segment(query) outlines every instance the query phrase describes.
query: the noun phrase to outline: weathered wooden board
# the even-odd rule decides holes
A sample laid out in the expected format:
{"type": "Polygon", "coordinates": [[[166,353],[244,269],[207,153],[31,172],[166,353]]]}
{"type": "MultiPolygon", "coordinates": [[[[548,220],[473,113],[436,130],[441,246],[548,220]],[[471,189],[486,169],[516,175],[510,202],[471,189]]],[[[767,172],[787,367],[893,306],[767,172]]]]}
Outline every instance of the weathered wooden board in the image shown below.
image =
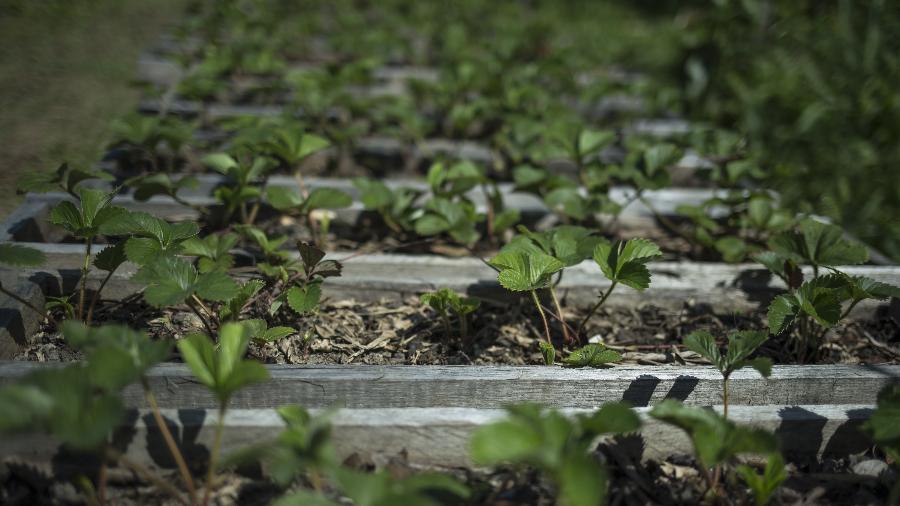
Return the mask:
{"type": "MultiPolygon", "coordinates": [[[[617,225],[626,229],[635,228],[647,229],[655,227],[654,212],[669,216],[674,215],[678,206],[685,204],[694,204],[709,198],[723,195],[721,191],[693,188],[673,188],[643,192],[643,199],[651,205],[652,209],[639,200],[634,200],[635,189],[624,186],[610,188],[610,198],[624,207],[617,220],[617,225]]],[[[50,208],[62,200],[73,200],[70,195],[58,191],[44,194],[29,194],[22,206],[9,216],[0,229],[0,240],[10,240],[30,242],[56,242],[64,235],[61,229],[55,230],[48,222],[50,208]]],[[[114,204],[128,209],[148,212],[169,220],[195,220],[198,212],[164,196],[157,196],[143,202],[134,200],[130,195],[120,195],[114,198],[114,204]]],[[[506,207],[519,210],[523,215],[533,220],[547,215],[551,212],[540,199],[531,194],[516,191],[512,184],[501,184],[500,188],[504,195],[506,207]]],[[[196,190],[183,192],[183,200],[198,206],[208,206],[217,204],[210,192],[223,181],[217,176],[201,176],[196,190]]],[[[350,181],[330,178],[310,178],[305,183],[310,189],[324,187],[342,189],[358,197],[358,192],[350,181]]],[[[350,207],[334,211],[337,219],[346,223],[354,223],[364,211],[363,204],[356,199],[350,207]]],[[[424,190],[426,185],[421,181],[400,179],[385,181],[391,187],[407,187],[424,190]]],[[[486,208],[486,198],[481,188],[470,191],[469,195],[479,211],[484,212],[486,208]]],[[[294,179],[282,176],[273,176],[268,185],[296,188],[297,184],[294,179]]]]}
{"type": "MultiPolygon", "coordinates": [[[[272,380],[242,390],[233,398],[231,406],[238,408],[271,408],[287,404],[297,404],[312,408],[497,408],[511,403],[535,402],[550,406],[591,409],[610,401],[624,400],[636,406],[653,405],[665,399],[677,399],[692,405],[715,405],[721,402],[722,383],[720,374],[711,367],[663,366],[617,366],[607,369],[574,369],[540,366],[374,366],[370,365],[322,366],[268,365],[272,380]]],[[[810,404],[874,404],[878,390],[891,383],[900,382],[900,366],[809,365],[805,366],[775,366],[770,378],[762,378],[755,371],[743,370],[734,373],[730,382],[730,401],[733,406],[748,406],[810,404]]],[[[212,409],[217,405],[215,400],[182,363],[164,363],[151,370],[148,379],[161,407],[185,409],[212,409]]],[[[31,371],[60,366],[56,363],[0,362],[0,383],[12,382],[31,371]]],[[[127,407],[147,408],[142,390],[136,385],[125,389],[124,397],[127,407]]]]}
{"type": "MultiPolygon", "coordinates": [[[[338,457],[345,458],[354,454],[366,461],[405,454],[410,464],[434,468],[470,467],[469,441],[475,430],[505,417],[505,411],[497,409],[448,408],[407,408],[403,409],[341,409],[331,415],[333,440],[338,457]]],[[[845,456],[863,451],[872,444],[858,428],[872,413],[870,405],[793,405],[776,406],[730,407],[729,416],[735,422],[774,431],[782,449],[789,459],[801,462],[820,456],[845,456]]],[[[620,439],[616,445],[635,459],[657,459],[694,453],[689,440],[680,430],[650,418],[646,409],[637,408],[644,424],[640,432],[620,439]]],[[[145,410],[131,412],[116,439],[127,444],[125,453],[131,460],[152,468],[170,468],[174,466],[151,415],[145,410]]],[[[254,410],[232,409],[226,415],[223,436],[223,450],[225,454],[239,449],[273,440],[284,426],[274,409],[254,410]]],[[[189,460],[207,458],[217,418],[215,410],[163,410],[163,415],[189,460]]],[[[55,468],[84,466],[84,460],[76,456],[63,454],[51,438],[41,435],[25,435],[0,439],[0,454],[31,463],[46,464],[53,461],[55,468]]],[[[565,413],[573,417],[588,410],[567,409],[565,413]]]]}

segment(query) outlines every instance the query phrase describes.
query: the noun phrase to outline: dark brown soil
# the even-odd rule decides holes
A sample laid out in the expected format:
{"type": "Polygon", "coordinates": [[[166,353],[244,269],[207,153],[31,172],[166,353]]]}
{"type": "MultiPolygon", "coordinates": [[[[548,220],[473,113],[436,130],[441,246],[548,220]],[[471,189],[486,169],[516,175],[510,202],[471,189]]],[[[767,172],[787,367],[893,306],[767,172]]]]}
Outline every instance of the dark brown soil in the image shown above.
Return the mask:
{"type": "MultiPolygon", "coordinates": [[[[642,463],[630,455],[627,438],[616,443],[600,445],[595,456],[607,464],[609,479],[608,504],[633,506],[654,504],[675,505],[691,505],[703,503],[706,486],[693,458],[683,457],[642,463]]],[[[787,463],[787,479],[775,495],[771,504],[784,505],[806,505],[885,504],[890,484],[897,477],[894,471],[886,470],[879,477],[861,473],[860,463],[874,464],[878,467],[887,467],[879,456],[863,454],[843,459],[828,459],[812,463],[787,463]]],[[[471,498],[459,504],[503,506],[526,505],[553,506],[556,493],[555,486],[540,473],[532,469],[499,468],[494,470],[455,469],[441,470],[467,485],[471,491],[471,498]]],[[[3,464],[4,471],[0,477],[0,503],[11,505],[54,504],[80,504],[84,501],[71,481],[73,477],[8,459],[3,464]]],[[[211,505],[267,505],[285,492],[254,473],[249,474],[227,473],[221,476],[211,505]]],[[[112,504],[137,505],[163,505],[178,504],[158,489],[122,469],[113,467],[109,471],[108,497],[112,504]]],[[[352,455],[344,464],[360,470],[385,470],[399,480],[422,470],[412,468],[400,454],[393,457],[382,457],[376,462],[366,462],[352,455]]],[[[706,504],[753,504],[752,494],[727,467],[719,500],[708,500],[706,504]]],[[[298,479],[297,489],[309,489],[309,483],[298,479]]],[[[326,488],[323,492],[335,500],[339,496],[326,488]]],[[[166,475],[170,482],[178,483],[177,475],[166,475]]],[[[88,466],[84,474],[91,474],[88,466]]]]}
{"type": "MultiPolygon", "coordinates": [[[[446,335],[441,320],[431,309],[414,298],[403,301],[361,302],[353,300],[324,300],[317,315],[299,316],[284,306],[273,317],[266,314],[269,303],[265,294],[242,317],[267,319],[270,326],[282,325],[297,329],[297,333],[275,342],[251,343],[250,355],[266,363],[309,364],[400,364],[423,365],[450,364],[491,364],[522,365],[543,363],[538,344],[543,338],[543,327],[539,316],[530,301],[524,300],[502,305],[486,301],[469,318],[469,336],[461,338],[457,319],[451,319],[450,336],[446,335]]],[[[693,330],[703,329],[722,339],[733,330],[767,328],[764,313],[738,314],[714,314],[703,308],[686,307],[676,311],[644,304],[636,308],[613,308],[601,310],[586,327],[586,336],[593,342],[601,342],[623,354],[623,363],[647,365],[705,363],[696,354],[683,350],[682,339],[693,330]]],[[[820,355],[810,362],[857,364],[900,363],[900,325],[888,316],[877,316],[863,321],[850,321],[828,330],[820,355]]],[[[119,322],[145,330],[157,339],[179,339],[188,333],[204,330],[198,317],[186,308],[159,310],[149,307],[135,296],[121,302],[106,304],[97,311],[98,321],[119,322]]],[[[79,357],[53,329],[45,327],[19,355],[17,359],[33,361],[68,361],[79,357]]],[[[782,336],[770,339],[759,352],[782,364],[796,363],[790,338],[782,336]]],[[[561,358],[581,344],[563,341],[562,325],[551,320],[551,331],[561,358]]],[[[565,315],[570,328],[575,329],[585,314],[582,310],[571,309],[565,315]]]]}

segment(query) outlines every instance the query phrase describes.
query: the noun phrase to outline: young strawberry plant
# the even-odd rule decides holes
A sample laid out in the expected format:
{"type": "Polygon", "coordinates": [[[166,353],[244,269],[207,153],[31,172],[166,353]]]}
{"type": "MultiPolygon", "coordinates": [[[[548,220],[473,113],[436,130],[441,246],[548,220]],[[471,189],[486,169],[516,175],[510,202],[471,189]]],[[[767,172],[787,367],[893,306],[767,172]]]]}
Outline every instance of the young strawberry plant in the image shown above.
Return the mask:
{"type": "Polygon", "coordinates": [[[498,280],[503,287],[513,292],[528,292],[540,315],[544,326],[545,336],[545,342],[541,342],[541,349],[544,356],[545,363],[549,365],[555,361],[555,349],[553,345],[548,321],[537,292],[547,288],[551,285],[553,275],[563,270],[565,266],[561,261],[550,255],[540,252],[528,252],[514,249],[503,251],[489,261],[490,265],[498,269],[498,280]]]}
{"type": "Polygon", "coordinates": [[[858,303],[868,299],[881,300],[900,295],[900,288],[865,277],[848,275],[838,270],[836,266],[858,264],[867,260],[868,252],[863,245],[844,239],[843,232],[837,227],[808,218],[801,221],[796,229],[782,233],[769,240],[770,251],[757,255],[756,259],[784,281],[790,292],[776,297],[769,306],[767,314],[770,332],[775,335],[784,334],[793,329],[794,353],[802,363],[818,354],[826,331],[848,316],[858,303]],[[805,281],[800,265],[812,265],[813,277],[805,281]],[[823,267],[831,272],[826,275],[819,275],[823,267]]]}
{"type": "Polygon", "coordinates": [[[219,317],[204,301],[226,302],[239,293],[239,286],[224,272],[215,270],[202,273],[190,262],[180,257],[167,257],[163,256],[147,263],[136,272],[132,279],[146,285],[143,294],[144,300],[149,304],[156,307],[164,307],[185,303],[197,316],[206,328],[210,336],[214,336],[213,324],[219,317]]]}
{"type": "Polygon", "coordinates": [[[325,245],[330,221],[327,211],[349,207],[354,202],[350,195],[342,191],[331,188],[317,188],[301,195],[290,189],[283,187],[273,187],[268,188],[266,192],[266,198],[269,204],[277,210],[289,215],[293,214],[301,216],[307,224],[314,242],[319,245],[325,245]]]}
{"type": "Polygon", "coordinates": [[[463,297],[448,288],[442,288],[434,292],[426,293],[420,296],[421,301],[429,306],[437,312],[441,319],[444,328],[445,338],[450,341],[452,334],[450,320],[450,312],[454,313],[458,321],[459,329],[459,337],[463,340],[468,339],[468,326],[467,319],[469,314],[474,312],[480,305],[480,301],[472,297],[463,297]]]}
{"type": "Polygon", "coordinates": [[[357,505],[384,506],[395,504],[450,505],[466,499],[470,494],[468,488],[449,476],[435,473],[420,473],[406,477],[395,477],[385,470],[370,473],[360,472],[340,464],[335,454],[330,425],[327,415],[314,416],[300,406],[288,406],[277,409],[286,426],[276,439],[238,452],[227,459],[227,464],[261,463],[274,483],[285,490],[300,478],[305,478],[312,486],[312,490],[291,490],[274,503],[282,506],[309,505],[335,506],[342,503],[326,498],[326,491],[336,490],[357,505]]]}
{"type": "Polygon", "coordinates": [[[84,318],[87,279],[90,269],[90,263],[93,243],[98,237],[103,236],[127,235],[130,229],[129,211],[111,204],[115,192],[82,188],[77,188],[75,192],[78,198],[78,206],[69,201],[60,202],[52,209],[50,215],[50,223],[63,227],[75,237],[84,240],[85,250],[82,267],[77,309],[77,318],[84,318]]]}
{"type": "Polygon", "coordinates": [[[215,477],[222,441],[225,417],[229,402],[234,393],[246,386],[268,380],[269,376],[268,370],[260,363],[254,360],[243,359],[251,337],[249,329],[242,324],[226,323],[219,329],[217,350],[209,335],[193,334],[178,341],[178,350],[196,378],[217,398],[219,405],[217,422],[208,467],[204,494],[199,504],[206,506],[216,485],[215,477]]]}
{"type": "Polygon", "coordinates": [[[650,285],[651,275],[646,266],[647,263],[661,256],[660,248],[651,241],[644,239],[619,240],[612,244],[605,242],[598,244],[593,251],[593,258],[606,278],[611,282],[610,286],[600,297],[598,301],[589,311],[579,325],[576,334],[581,335],[590,319],[606,301],[619,283],[639,291],[647,289],[650,285]]]}
{"type": "MultiPolygon", "coordinates": [[[[759,490],[759,494],[775,489],[784,479],[784,473],[777,470],[782,457],[778,453],[775,436],[765,430],[738,426],[710,409],[686,406],[679,401],[666,400],[653,407],[650,413],[651,417],[684,430],[691,439],[698,462],[698,467],[707,484],[707,495],[712,501],[721,496],[720,486],[724,465],[740,454],[748,453],[767,455],[773,469],[756,478],[764,483],[753,487],[754,491],[759,490]]],[[[757,495],[757,501],[763,498],[757,495]]]]}
{"type": "MultiPolygon", "coordinates": [[[[586,228],[575,226],[560,226],[541,232],[533,232],[521,225],[517,228],[521,234],[515,237],[504,247],[502,251],[509,251],[518,250],[527,253],[539,253],[551,256],[567,267],[574,266],[591,257],[596,246],[605,241],[586,228]]],[[[564,271],[560,269],[556,282],[551,284],[547,288],[557,313],[557,319],[561,324],[565,342],[569,343],[575,341],[579,336],[571,336],[565,317],[554,287],[561,279],[564,271]]]]}
{"type": "Polygon", "coordinates": [[[640,421],[636,413],[625,403],[607,403],[594,413],[569,419],[560,412],[528,404],[507,407],[508,418],[479,429],[472,437],[470,443],[472,460],[477,464],[484,465],[511,464],[532,466],[544,473],[556,484],[559,503],[569,506],[596,506],[606,504],[607,477],[606,468],[591,455],[599,435],[634,433],[640,426],[640,421]]]}
{"type": "Polygon", "coordinates": [[[397,234],[412,230],[415,222],[422,211],[415,205],[422,193],[417,190],[406,188],[391,189],[381,181],[374,179],[360,177],[353,180],[353,184],[360,191],[360,199],[365,209],[377,212],[381,217],[385,225],[397,234]]]}
{"type": "Polygon", "coordinates": [[[751,367],[764,377],[768,377],[771,373],[772,363],[771,359],[765,357],[749,358],[768,338],[767,332],[758,331],[742,331],[733,333],[728,336],[728,344],[727,351],[723,354],[716,343],[715,338],[709,333],[702,330],[692,332],[683,341],[686,348],[699,354],[717,368],[723,377],[722,393],[724,418],[728,419],[729,393],[728,384],[730,376],[733,372],[745,367],[751,367]]]}
{"type": "Polygon", "coordinates": [[[224,153],[215,153],[204,156],[203,161],[207,166],[228,177],[229,182],[215,190],[214,197],[225,207],[219,218],[219,225],[224,228],[230,223],[235,213],[240,213],[241,223],[249,225],[254,222],[258,211],[262,194],[261,183],[265,176],[273,167],[274,163],[270,158],[262,157],[254,157],[248,160],[238,159],[224,153]]]}
{"type": "Polygon", "coordinates": [[[15,383],[0,389],[0,430],[4,433],[47,432],[66,447],[97,455],[101,462],[95,483],[82,476],[77,482],[93,504],[106,505],[107,467],[110,463],[119,464],[154,484],[180,502],[186,503],[181,492],[173,485],[124,455],[125,450],[112,435],[126,419],[121,396],[122,389],[135,381],[141,384],[155,421],[175,462],[190,497],[190,504],[199,505],[193,480],[186,462],[160,412],[146,376],[150,367],[168,357],[171,345],[163,341],[151,341],[145,334],[116,325],[91,328],[76,322],[68,322],[62,326],[63,335],[72,346],[85,352],[86,360],[66,367],[41,370],[31,373],[15,383]]]}

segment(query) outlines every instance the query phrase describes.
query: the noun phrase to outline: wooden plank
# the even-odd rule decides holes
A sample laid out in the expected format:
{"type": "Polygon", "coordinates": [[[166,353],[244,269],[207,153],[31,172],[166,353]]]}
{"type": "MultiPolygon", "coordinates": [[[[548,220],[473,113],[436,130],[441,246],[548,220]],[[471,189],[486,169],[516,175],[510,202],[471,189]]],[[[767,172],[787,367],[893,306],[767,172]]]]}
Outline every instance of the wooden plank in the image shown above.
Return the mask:
{"type": "MultiPolygon", "coordinates": [[[[238,408],[271,408],[287,404],[297,404],[312,408],[434,408],[438,407],[495,408],[511,403],[535,402],[554,407],[594,408],[610,401],[625,400],[636,406],[653,405],[665,399],[677,399],[692,405],[715,405],[720,403],[722,383],[719,373],[710,367],[664,366],[617,366],[607,369],[574,369],[540,366],[380,366],[366,365],[330,366],[266,365],[271,374],[271,381],[243,389],[233,398],[231,406],[238,408]]],[[[874,404],[878,390],[889,384],[900,381],[900,365],[870,366],[824,365],[793,366],[775,366],[770,378],[762,378],[755,371],[743,370],[734,373],[730,381],[730,401],[733,406],[812,404],[874,404]]],[[[149,371],[148,379],[161,407],[207,409],[216,407],[215,400],[182,363],[164,363],[149,371]]],[[[25,362],[0,362],[0,383],[11,383],[29,372],[60,364],[25,362]]],[[[125,389],[124,398],[128,407],[147,408],[142,390],[136,385],[125,389]]]]}
{"type": "MultiPolygon", "coordinates": [[[[0,360],[12,359],[23,345],[38,331],[43,318],[23,303],[4,294],[0,294],[0,360]]],[[[11,281],[4,279],[3,286],[37,308],[43,308],[45,304],[45,294],[39,285],[29,280],[17,279],[11,281]]]]}
{"type": "MultiPolygon", "coordinates": [[[[354,454],[366,461],[382,456],[396,456],[403,453],[412,465],[436,468],[472,467],[469,457],[469,440],[476,429],[505,418],[505,411],[497,409],[438,408],[408,408],[404,409],[340,409],[332,415],[332,436],[336,452],[341,459],[354,454]]],[[[858,428],[871,414],[872,406],[859,404],[844,406],[825,405],[730,407],[728,416],[737,423],[774,431],[783,452],[792,460],[800,462],[823,456],[842,457],[865,450],[872,442],[858,428]]],[[[637,459],[658,459],[694,453],[689,440],[679,429],[650,418],[646,409],[638,408],[643,424],[639,433],[625,439],[619,446],[637,459]]],[[[152,468],[171,468],[172,464],[152,417],[146,410],[130,412],[116,439],[128,445],[124,452],[131,460],[152,468]]],[[[274,410],[250,410],[232,409],[225,416],[222,450],[225,454],[252,445],[273,440],[284,425],[274,410]]],[[[182,409],[161,411],[172,431],[181,435],[180,442],[189,460],[204,458],[212,442],[217,415],[215,410],[182,409]]],[[[0,453],[31,463],[75,466],[83,465],[83,460],[62,455],[53,440],[45,435],[35,434],[0,439],[0,453]]],[[[589,410],[563,410],[570,417],[589,410]]]]}
{"type": "MultiPolygon", "coordinates": [[[[433,255],[367,254],[345,261],[342,277],[325,279],[324,292],[327,297],[372,300],[384,298],[403,298],[444,287],[488,300],[508,301],[520,296],[502,288],[497,281],[495,271],[476,258],[450,258],[433,255]]],[[[643,293],[622,285],[607,302],[609,307],[634,307],[644,303],[675,311],[682,310],[685,305],[706,306],[713,311],[750,312],[766,306],[773,296],[786,290],[782,281],[757,264],[732,264],[678,261],[674,262],[651,262],[648,266],[652,276],[651,287],[643,293]]],[[[75,244],[53,244],[24,242],[20,244],[41,250],[48,256],[48,265],[43,268],[0,272],[0,279],[22,279],[39,280],[47,293],[57,295],[62,287],[73,287],[80,274],[78,270],[83,260],[82,246],[75,244]]],[[[582,307],[592,304],[599,293],[610,285],[592,260],[567,268],[558,288],[568,307],[582,307]]],[[[104,292],[107,297],[114,298],[130,295],[142,287],[129,280],[137,268],[127,262],[111,279],[104,292]]],[[[900,266],[845,266],[840,269],[851,275],[867,276],[894,285],[900,285],[900,266]]],[[[855,318],[869,317],[888,303],[877,301],[865,301],[854,308],[851,316],[855,318]]],[[[102,272],[90,273],[88,285],[93,288],[101,281],[102,272]]],[[[342,260],[352,253],[328,253],[328,259],[342,260]]],[[[803,271],[809,276],[813,273],[808,268],[803,271]]]]}

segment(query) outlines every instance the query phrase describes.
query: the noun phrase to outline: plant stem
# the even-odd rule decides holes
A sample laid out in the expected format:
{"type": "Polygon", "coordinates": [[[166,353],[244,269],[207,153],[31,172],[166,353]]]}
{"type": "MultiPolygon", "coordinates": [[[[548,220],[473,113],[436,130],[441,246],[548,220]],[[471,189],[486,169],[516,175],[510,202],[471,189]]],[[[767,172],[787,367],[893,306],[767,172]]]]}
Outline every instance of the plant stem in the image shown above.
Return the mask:
{"type": "Polygon", "coordinates": [[[78,318],[81,319],[84,315],[84,307],[87,276],[90,268],[91,250],[93,237],[88,237],[86,243],[85,254],[81,274],[81,281],[79,293],[78,318]]]}
{"type": "Polygon", "coordinates": [[[573,342],[574,340],[570,335],[565,320],[562,308],[553,286],[550,286],[548,289],[550,293],[552,301],[555,307],[558,319],[561,323],[564,338],[564,342],[569,343],[573,342]]]}
{"type": "Polygon", "coordinates": [[[108,272],[107,276],[104,278],[96,292],[94,294],[91,301],[85,321],[86,323],[90,324],[91,322],[95,307],[100,298],[100,295],[103,289],[114,273],[114,270],[108,272]]]}
{"type": "Polygon", "coordinates": [[[33,304],[14,293],[8,290],[0,284],[0,292],[22,304],[42,317],[46,317],[55,327],[59,327],[58,323],[48,311],[39,309],[33,304]]]}
{"type": "Polygon", "coordinates": [[[182,453],[179,448],[161,414],[158,404],[146,378],[142,376],[141,380],[144,393],[150,407],[155,421],[172,456],[175,461],[189,494],[191,504],[197,504],[196,489],[194,481],[182,453]]]}
{"type": "Polygon", "coordinates": [[[206,506],[209,502],[214,484],[215,472],[215,467],[219,456],[224,426],[224,417],[226,409],[224,403],[220,407],[214,437],[207,473],[206,485],[201,505],[206,506]]]}
{"type": "Polygon", "coordinates": [[[595,304],[581,322],[577,330],[577,335],[581,336],[583,332],[586,325],[590,319],[596,312],[605,302],[612,292],[616,286],[618,282],[617,281],[613,281],[610,286],[607,290],[601,297],[599,301],[595,304]]]}
{"type": "Polygon", "coordinates": [[[99,503],[104,506],[106,505],[106,496],[108,476],[108,467],[107,460],[104,455],[102,460],[98,474],[97,499],[99,503]]]}
{"type": "Polygon", "coordinates": [[[530,292],[534,303],[538,310],[543,322],[545,332],[546,342],[552,346],[552,342],[550,332],[548,321],[545,314],[537,295],[536,290],[531,290],[530,292]]]}
{"type": "Polygon", "coordinates": [[[468,331],[467,314],[459,314],[460,336],[463,341],[468,340],[468,331]]]}
{"type": "Polygon", "coordinates": [[[723,384],[723,415],[726,420],[728,419],[729,393],[729,377],[724,375],[723,384]]]}
{"type": "Polygon", "coordinates": [[[190,503],[184,498],[182,493],[170,483],[149,470],[140,464],[131,460],[127,457],[114,449],[108,447],[107,452],[108,458],[116,461],[120,464],[166,492],[180,503],[186,506],[190,506],[190,503]]]}
{"type": "Polygon", "coordinates": [[[212,328],[210,323],[207,320],[200,312],[194,304],[192,304],[190,298],[186,302],[187,306],[196,314],[203,324],[209,334],[210,338],[214,339],[215,335],[212,328]]]}

